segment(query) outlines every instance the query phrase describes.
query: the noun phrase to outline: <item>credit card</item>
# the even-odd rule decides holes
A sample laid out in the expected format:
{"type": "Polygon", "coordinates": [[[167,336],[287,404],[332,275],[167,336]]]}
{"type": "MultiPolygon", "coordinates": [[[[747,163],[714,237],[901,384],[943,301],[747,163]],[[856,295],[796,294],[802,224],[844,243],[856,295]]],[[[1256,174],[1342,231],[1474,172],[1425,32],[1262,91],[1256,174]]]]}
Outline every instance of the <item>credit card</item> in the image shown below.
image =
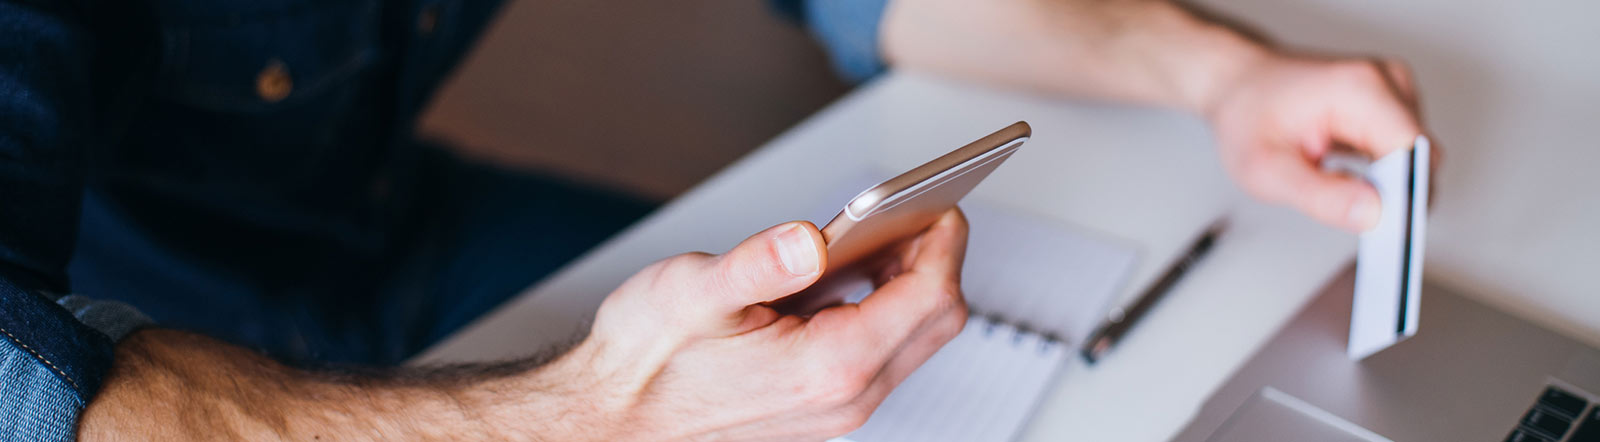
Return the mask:
{"type": "Polygon", "coordinates": [[[1382,206],[1379,224],[1360,235],[1349,340],[1346,354],[1353,360],[1362,359],[1414,335],[1418,328],[1431,165],[1431,146],[1426,136],[1417,136],[1411,149],[1392,153],[1372,163],[1365,177],[1377,189],[1382,206]]]}

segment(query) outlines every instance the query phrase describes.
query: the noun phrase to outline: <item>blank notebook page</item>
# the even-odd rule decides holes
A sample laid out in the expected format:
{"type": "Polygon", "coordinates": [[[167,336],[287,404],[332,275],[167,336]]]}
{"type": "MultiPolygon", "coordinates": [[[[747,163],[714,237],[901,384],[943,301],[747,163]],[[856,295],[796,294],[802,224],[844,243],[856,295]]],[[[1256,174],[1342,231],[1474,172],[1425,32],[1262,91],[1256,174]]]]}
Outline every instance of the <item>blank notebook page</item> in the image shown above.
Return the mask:
{"type": "Polygon", "coordinates": [[[1015,328],[974,317],[969,319],[966,329],[901,384],[880,406],[864,426],[842,439],[860,442],[920,441],[1007,441],[1015,437],[1048,387],[1062,360],[1070,354],[1070,347],[1062,343],[1043,339],[1037,334],[1021,333],[1015,328]]]}

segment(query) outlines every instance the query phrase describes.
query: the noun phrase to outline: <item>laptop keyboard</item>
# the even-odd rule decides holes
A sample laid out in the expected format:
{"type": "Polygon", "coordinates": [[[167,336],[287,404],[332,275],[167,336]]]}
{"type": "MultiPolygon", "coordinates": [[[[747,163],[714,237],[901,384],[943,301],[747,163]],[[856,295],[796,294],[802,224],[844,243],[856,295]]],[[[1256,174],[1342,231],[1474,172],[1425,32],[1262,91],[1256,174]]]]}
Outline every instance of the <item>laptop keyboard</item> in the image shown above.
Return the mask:
{"type": "Polygon", "coordinates": [[[1600,442],[1600,407],[1592,406],[1589,401],[1582,396],[1551,386],[1544,391],[1504,441],[1509,442],[1600,442]]]}

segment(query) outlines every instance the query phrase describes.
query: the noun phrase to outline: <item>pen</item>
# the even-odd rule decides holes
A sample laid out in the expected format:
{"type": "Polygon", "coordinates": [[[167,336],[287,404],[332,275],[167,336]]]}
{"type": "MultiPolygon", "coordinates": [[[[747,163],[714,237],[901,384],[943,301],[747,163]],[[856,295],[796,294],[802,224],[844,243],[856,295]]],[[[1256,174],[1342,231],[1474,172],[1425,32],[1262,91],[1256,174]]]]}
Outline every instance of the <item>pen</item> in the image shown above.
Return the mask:
{"type": "Polygon", "coordinates": [[[1193,265],[1208,253],[1226,226],[1225,220],[1219,220],[1211,225],[1204,233],[1191,244],[1178,261],[1174,264],[1153,284],[1136,298],[1131,306],[1113,308],[1102,323],[1095,328],[1080,351],[1080,355],[1088,363],[1092,365],[1141,319],[1152,306],[1168,293],[1193,265]]]}

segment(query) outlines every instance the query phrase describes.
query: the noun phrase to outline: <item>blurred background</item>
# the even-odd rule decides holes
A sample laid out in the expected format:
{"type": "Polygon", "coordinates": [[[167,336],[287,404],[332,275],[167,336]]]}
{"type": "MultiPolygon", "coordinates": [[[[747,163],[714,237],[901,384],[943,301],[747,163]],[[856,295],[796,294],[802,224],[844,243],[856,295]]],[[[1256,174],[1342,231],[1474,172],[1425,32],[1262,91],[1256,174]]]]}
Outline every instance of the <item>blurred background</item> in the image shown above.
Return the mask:
{"type": "MultiPolygon", "coordinates": [[[[1595,345],[1600,345],[1600,287],[1592,280],[1600,261],[1600,138],[1592,133],[1600,117],[1600,27],[1593,25],[1600,3],[1575,1],[1418,0],[1403,2],[1370,0],[1236,0],[1197,2],[1248,23],[1288,45],[1404,57],[1415,68],[1424,100],[1425,119],[1446,149],[1429,236],[1427,277],[1595,345]]],[[[422,124],[423,132],[481,158],[605,186],[661,201],[676,195],[848,91],[831,73],[821,52],[803,31],[774,16],[764,2],[610,0],[599,2],[523,1],[509,3],[492,29],[436,99],[422,124]]]]}
{"type": "Polygon", "coordinates": [[[849,90],[833,73],[821,48],[801,28],[774,13],[766,2],[612,0],[597,2],[530,1],[508,1],[495,24],[433,102],[420,127],[424,135],[440,139],[474,156],[600,185],[665,202],[849,90]]]}

